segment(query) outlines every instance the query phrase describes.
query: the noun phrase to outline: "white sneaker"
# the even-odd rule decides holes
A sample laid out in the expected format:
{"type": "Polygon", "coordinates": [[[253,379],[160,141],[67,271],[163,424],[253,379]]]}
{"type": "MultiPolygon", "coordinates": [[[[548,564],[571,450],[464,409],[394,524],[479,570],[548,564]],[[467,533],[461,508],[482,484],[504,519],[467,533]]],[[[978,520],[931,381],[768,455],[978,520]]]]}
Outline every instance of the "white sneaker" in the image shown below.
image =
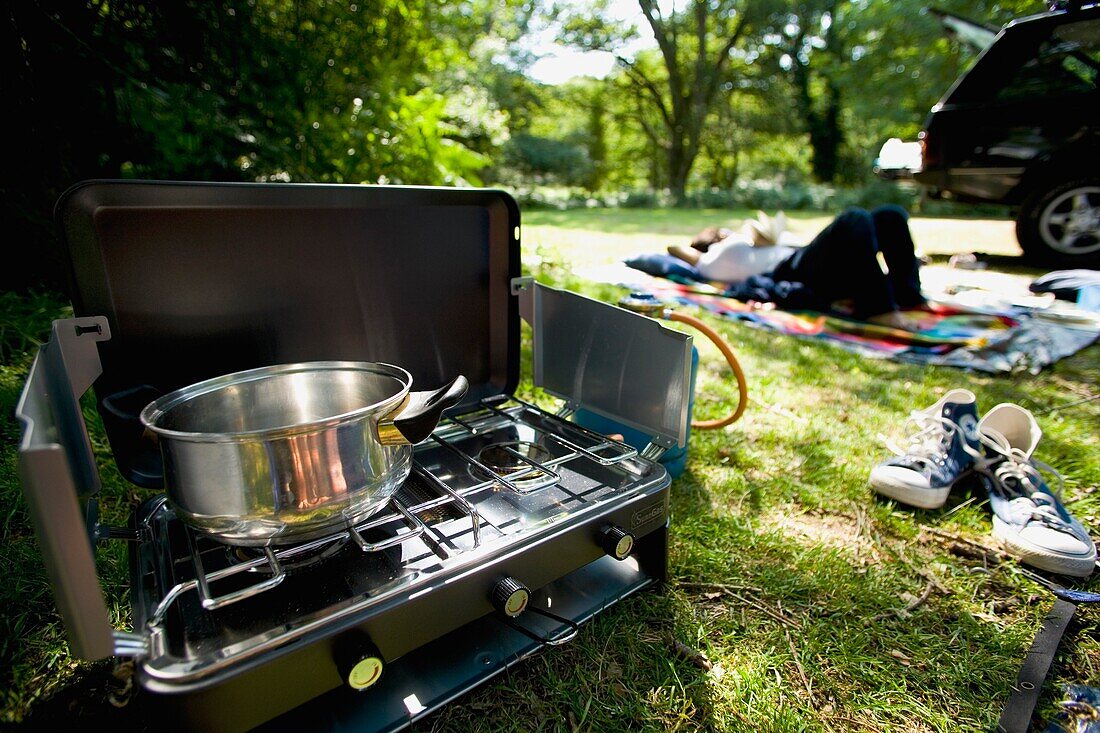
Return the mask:
{"type": "Polygon", "coordinates": [[[1087,578],[1095,567],[1097,555],[1095,544],[1080,522],[1065,509],[1057,495],[1050,491],[1039,472],[1040,466],[1062,480],[1055,470],[1032,457],[1042,432],[1031,413],[1015,404],[1002,403],[990,410],[979,423],[979,434],[986,456],[974,466],[988,492],[993,516],[993,536],[1002,542],[1007,551],[1025,563],[1051,572],[1087,578]]]}

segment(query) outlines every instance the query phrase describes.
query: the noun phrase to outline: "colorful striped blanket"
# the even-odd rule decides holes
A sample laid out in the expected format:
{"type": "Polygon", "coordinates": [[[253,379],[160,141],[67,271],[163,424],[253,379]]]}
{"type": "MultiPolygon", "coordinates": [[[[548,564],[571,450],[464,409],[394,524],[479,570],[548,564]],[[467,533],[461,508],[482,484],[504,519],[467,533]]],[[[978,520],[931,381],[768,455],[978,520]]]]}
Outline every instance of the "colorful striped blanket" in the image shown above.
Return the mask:
{"type": "Polygon", "coordinates": [[[909,328],[901,329],[814,312],[791,312],[745,303],[722,296],[720,290],[701,283],[684,284],[653,277],[644,288],[664,301],[696,305],[716,314],[786,334],[823,340],[868,356],[916,363],[955,366],[993,373],[1035,372],[1093,343],[1100,334],[1100,314],[1079,313],[1005,305],[967,306],[934,300],[924,307],[903,312],[909,328]]]}

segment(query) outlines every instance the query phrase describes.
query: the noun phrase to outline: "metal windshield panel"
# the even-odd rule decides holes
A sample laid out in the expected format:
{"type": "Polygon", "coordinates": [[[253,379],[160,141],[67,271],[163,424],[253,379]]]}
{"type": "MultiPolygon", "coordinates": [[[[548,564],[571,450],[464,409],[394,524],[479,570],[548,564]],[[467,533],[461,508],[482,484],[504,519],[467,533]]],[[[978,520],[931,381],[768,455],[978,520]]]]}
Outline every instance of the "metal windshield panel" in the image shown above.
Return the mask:
{"type": "Polygon", "coordinates": [[[576,294],[535,283],[528,286],[520,297],[531,297],[532,324],[534,331],[534,383],[574,407],[582,407],[655,437],[654,442],[666,446],[685,444],[688,419],[692,336],[664,327],[657,320],[576,294]]]}
{"type": "Polygon", "coordinates": [[[75,656],[95,661],[114,653],[113,630],[110,625],[103,593],[96,574],[91,537],[95,525],[94,496],[100,486],[94,460],[78,401],[100,372],[97,343],[111,337],[104,318],[82,318],[55,321],[50,341],[41,348],[33,364],[15,413],[24,428],[18,454],[20,477],[48,575],[75,656]]]}

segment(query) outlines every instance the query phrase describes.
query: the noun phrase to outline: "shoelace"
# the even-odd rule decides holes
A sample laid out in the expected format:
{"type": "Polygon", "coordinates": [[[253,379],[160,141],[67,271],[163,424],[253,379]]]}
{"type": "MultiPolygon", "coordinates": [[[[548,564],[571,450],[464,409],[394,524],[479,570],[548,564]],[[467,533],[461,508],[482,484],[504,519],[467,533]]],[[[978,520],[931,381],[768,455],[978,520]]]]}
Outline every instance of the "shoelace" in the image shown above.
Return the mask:
{"type": "Polygon", "coordinates": [[[1010,503],[1014,515],[1026,517],[1027,521],[1037,521],[1050,528],[1062,531],[1070,529],[1070,524],[1059,515],[1056,504],[1051,496],[1042,492],[1034,492],[1030,496],[1013,499],[1010,503]]]}
{"type": "Polygon", "coordinates": [[[1029,458],[1023,450],[1010,446],[1006,438],[999,435],[987,435],[983,433],[978,436],[982,444],[992,449],[996,455],[977,458],[976,468],[988,475],[990,467],[995,484],[1001,490],[1018,494],[1009,500],[1014,514],[1025,514],[1030,512],[1030,518],[1054,529],[1063,530],[1068,529],[1069,525],[1058,512],[1057,501],[1050,494],[1035,489],[1044,483],[1039,468],[1045,470],[1056,478],[1059,487],[1057,492],[1060,496],[1065,485],[1061,474],[1047,464],[1034,458],[1029,458]],[[1013,492],[1009,487],[1007,479],[1014,479],[1021,490],[1013,492]]]}
{"type": "MultiPolygon", "coordinates": [[[[961,429],[959,425],[950,419],[939,415],[931,415],[925,412],[915,411],[909,415],[905,425],[912,423],[918,430],[909,436],[907,448],[902,449],[891,439],[879,434],[879,439],[883,441],[887,448],[899,456],[906,456],[927,464],[942,462],[954,437],[961,429]]],[[[965,440],[963,446],[968,447],[965,440]]]]}

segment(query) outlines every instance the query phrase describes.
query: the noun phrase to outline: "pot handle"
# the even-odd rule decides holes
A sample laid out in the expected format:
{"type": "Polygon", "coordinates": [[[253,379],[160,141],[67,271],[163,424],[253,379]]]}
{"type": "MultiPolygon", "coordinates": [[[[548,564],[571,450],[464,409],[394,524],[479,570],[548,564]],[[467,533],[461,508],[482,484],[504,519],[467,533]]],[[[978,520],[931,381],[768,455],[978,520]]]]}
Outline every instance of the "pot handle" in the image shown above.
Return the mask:
{"type": "Polygon", "coordinates": [[[469,385],[468,380],[463,376],[459,375],[449,383],[433,391],[411,392],[398,410],[378,423],[378,432],[379,442],[384,445],[416,444],[427,438],[437,425],[444,410],[455,405],[464,397],[469,385]]]}

